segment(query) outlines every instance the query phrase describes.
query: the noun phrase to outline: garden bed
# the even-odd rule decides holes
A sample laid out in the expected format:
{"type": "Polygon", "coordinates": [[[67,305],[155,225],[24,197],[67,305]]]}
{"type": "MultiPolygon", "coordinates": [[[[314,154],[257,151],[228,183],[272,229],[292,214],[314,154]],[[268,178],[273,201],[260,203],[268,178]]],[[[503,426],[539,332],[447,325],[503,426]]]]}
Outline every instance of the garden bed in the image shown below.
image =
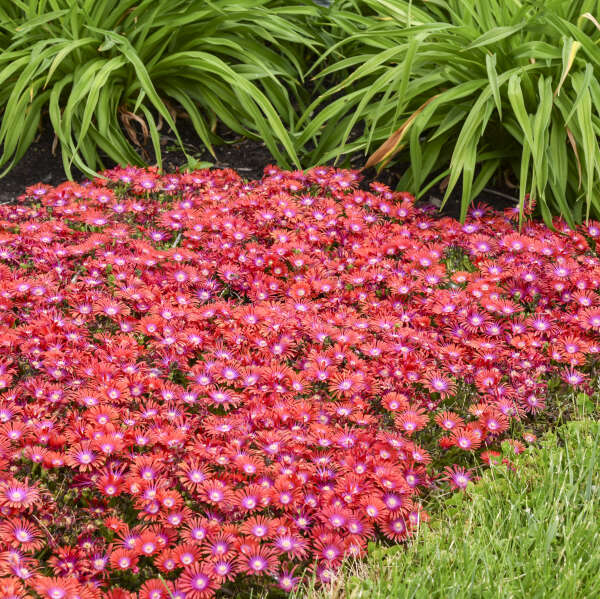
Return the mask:
{"type": "Polygon", "coordinates": [[[20,597],[24,585],[51,599],[74,596],[153,599],[167,596],[199,599],[247,588],[292,589],[306,574],[327,582],[346,555],[363,556],[369,539],[384,538],[393,543],[408,540],[426,515],[420,498],[439,484],[462,490],[477,474],[477,465],[493,462],[504,438],[517,454],[534,437],[527,427],[545,408],[546,396],[588,390],[598,353],[600,262],[594,250],[600,228],[593,222],[575,232],[558,221],[556,232],[526,218],[519,230],[519,211],[496,212],[483,206],[473,208],[465,225],[414,205],[412,197],[375,183],[363,191],[357,173],[324,167],[292,174],[271,166],[262,181],[243,181],[232,169],[163,176],[136,168],[114,169],[92,183],[30,186],[21,203],[0,206],[2,420],[0,443],[5,476],[0,486],[4,560],[0,566],[20,597]]]}

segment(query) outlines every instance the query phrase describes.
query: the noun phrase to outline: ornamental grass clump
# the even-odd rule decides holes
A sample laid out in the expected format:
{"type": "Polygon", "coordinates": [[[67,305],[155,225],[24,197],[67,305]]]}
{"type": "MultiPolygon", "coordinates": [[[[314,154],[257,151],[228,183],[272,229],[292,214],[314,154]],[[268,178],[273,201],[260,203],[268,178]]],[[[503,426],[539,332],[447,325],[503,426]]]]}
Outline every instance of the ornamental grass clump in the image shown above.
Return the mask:
{"type": "Polygon", "coordinates": [[[501,439],[519,453],[533,435],[516,436],[556,393],[589,390],[600,350],[600,260],[595,252],[600,224],[593,222],[575,231],[556,218],[553,230],[526,218],[519,230],[517,209],[499,213],[481,205],[470,211],[465,225],[416,206],[412,197],[374,182],[369,192],[358,188],[358,173],[319,167],[305,173],[268,168],[262,181],[245,182],[231,170],[165,175],[133,167],[108,171],[89,182],[31,186],[18,204],[0,206],[0,570],[3,591],[13,597],[113,599],[205,599],[253,587],[290,591],[306,576],[327,582],[346,556],[364,556],[369,539],[382,538],[393,544],[410,538],[425,517],[421,496],[440,484],[463,490],[476,475],[475,464],[496,461],[501,439]]]}
{"type": "Polygon", "coordinates": [[[316,143],[308,161],[325,161],[361,150],[370,155],[366,165],[384,167],[394,156],[407,165],[399,187],[421,195],[437,183],[443,182],[446,200],[460,182],[463,220],[472,201],[491,180],[516,187],[522,209],[528,197],[537,202],[545,222],[550,223],[552,214],[561,214],[571,226],[591,216],[600,217],[600,149],[597,142],[600,131],[600,22],[599,0],[468,0],[350,0],[334,4],[329,18],[346,33],[323,57],[324,62],[312,69],[317,80],[325,77],[338,82],[313,102],[301,120],[302,142],[316,143]]]}
{"type": "Polygon", "coordinates": [[[301,81],[306,59],[319,46],[310,22],[319,15],[319,7],[302,2],[284,3],[273,0],[243,0],[239,2],[184,0],[18,0],[0,0],[0,145],[0,174],[9,170],[23,156],[37,134],[39,124],[50,120],[68,177],[73,166],[91,175],[109,159],[119,164],[142,164],[143,152],[150,145],[161,167],[161,131],[175,136],[181,145],[176,122],[177,113],[183,113],[209,151],[219,139],[218,124],[237,134],[262,140],[281,164],[299,163],[291,136],[296,108],[302,104],[301,81]]]}

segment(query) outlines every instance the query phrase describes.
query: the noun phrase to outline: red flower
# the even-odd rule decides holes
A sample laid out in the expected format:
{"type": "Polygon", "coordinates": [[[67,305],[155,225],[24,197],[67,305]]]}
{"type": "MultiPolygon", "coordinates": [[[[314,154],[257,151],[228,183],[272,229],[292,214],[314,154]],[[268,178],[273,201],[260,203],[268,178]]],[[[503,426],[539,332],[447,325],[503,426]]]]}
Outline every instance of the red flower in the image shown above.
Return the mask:
{"type": "Polygon", "coordinates": [[[464,425],[464,420],[457,414],[453,412],[447,411],[442,413],[438,413],[435,417],[435,421],[442,429],[447,430],[451,430],[460,427],[464,425]]]}
{"type": "Polygon", "coordinates": [[[40,501],[40,495],[38,490],[34,485],[30,485],[27,478],[24,482],[14,479],[11,479],[0,482],[0,506],[5,506],[13,509],[17,511],[25,511],[31,509],[34,505],[40,501]]]}
{"type": "Polygon", "coordinates": [[[190,567],[185,569],[183,573],[179,578],[177,582],[179,588],[186,593],[186,599],[209,599],[214,596],[219,584],[215,575],[208,567],[194,564],[190,567]]]}
{"type": "Polygon", "coordinates": [[[126,549],[117,549],[110,554],[110,561],[111,567],[116,570],[130,571],[136,567],[138,560],[136,552],[126,549]]]}
{"type": "Polygon", "coordinates": [[[478,448],[481,443],[481,437],[468,428],[460,428],[452,431],[451,437],[458,448],[465,450],[473,450],[478,448]]]}
{"type": "Polygon", "coordinates": [[[8,578],[4,577],[2,580],[2,595],[4,599],[26,599],[28,595],[21,581],[17,578],[12,577],[8,578]]]}
{"type": "Polygon", "coordinates": [[[237,561],[241,572],[252,575],[274,574],[277,564],[277,557],[274,550],[264,546],[261,546],[257,543],[250,541],[243,545],[240,550],[242,554],[238,556],[237,561]]]}
{"type": "Polygon", "coordinates": [[[75,578],[67,577],[54,578],[42,576],[37,576],[33,579],[32,586],[39,595],[45,599],[75,599],[79,586],[75,578]]]}
{"type": "Polygon", "coordinates": [[[22,518],[18,518],[5,521],[0,526],[0,538],[2,542],[16,549],[19,549],[25,552],[31,552],[36,551],[41,548],[44,544],[39,528],[27,520],[22,518]]]}

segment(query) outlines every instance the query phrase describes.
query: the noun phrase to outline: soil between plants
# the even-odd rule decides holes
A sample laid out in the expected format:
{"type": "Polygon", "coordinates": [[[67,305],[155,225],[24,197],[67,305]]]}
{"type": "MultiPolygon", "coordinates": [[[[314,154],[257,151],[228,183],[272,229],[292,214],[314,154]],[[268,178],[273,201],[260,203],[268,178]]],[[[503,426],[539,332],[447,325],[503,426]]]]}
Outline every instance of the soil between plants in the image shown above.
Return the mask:
{"type": "MultiPolygon", "coordinates": [[[[51,185],[57,185],[66,179],[59,148],[53,149],[54,136],[50,129],[45,128],[40,133],[21,160],[4,178],[0,179],[0,203],[14,202],[18,196],[24,193],[26,187],[40,182],[51,185]]],[[[188,153],[198,160],[212,163],[215,168],[233,168],[242,178],[250,180],[262,178],[264,168],[275,161],[266,147],[262,142],[248,139],[232,139],[226,143],[214,146],[216,160],[205,148],[188,122],[185,121],[179,125],[180,135],[188,153]]],[[[496,209],[502,210],[515,204],[519,192],[503,183],[486,188],[478,197],[475,203],[482,202],[496,209]]],[[[184,154],[176,145],[175,137],[168,134],[163,137],[163,163],[166,171],[173,171],[185,165],[187,160],[184,154]]],[[[402,165],[395,165],[377,175],[375,169],[365,170],[363,185],[366,189],[370,181],[379,181],[395,189],[403,170],[402,165]]],[[[449,198],[441,213],[446,216],[459,217],[461,189],[459,184],[449,198]]],[[[421,200],[439,207],[444,196],[444,190],[435,185],[421,200]]],[[[364,160],[361,156],[352,156],[349,162],[357,169],[364,160]]],[[[74,179],[79,180],[87,178],[73,168],[74,179]]],[[[109,159],[105,159],[106,169],[116,165],[109,159]]]]}

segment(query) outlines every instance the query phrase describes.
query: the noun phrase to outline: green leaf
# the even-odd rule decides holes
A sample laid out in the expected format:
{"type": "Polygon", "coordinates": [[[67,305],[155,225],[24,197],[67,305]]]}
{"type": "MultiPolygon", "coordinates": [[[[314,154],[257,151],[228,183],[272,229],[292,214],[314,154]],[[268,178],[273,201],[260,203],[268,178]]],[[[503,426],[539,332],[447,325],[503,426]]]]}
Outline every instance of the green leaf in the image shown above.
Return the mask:
{"type": "Polygon", "coordinates": [[[515,73],[510,78],[508,84],[508,98],[513,110],[515,116],[521,128],[530,151],[532,151],[534,146],[533,134],[531,126],[530,117],[525,107],[524,99],[520,84],[521,76],[515,73]]]}
{"type": "Polygon", "coordinates": [[[598,202],[598,198],[594,194],[594,177],[600,175],[600,149],[598,145],[597,137],[592,126],[592,107],[591,98],[588,88],[582,92],[583,97],[576,110],[577,121],[581,135],[581,144],[585,177],[584,184],[586,203],[586,219],[589,219],[590,211],[593,201],[598,202]]]}
{"type": "Polygon", "coordinates": [[[513,26],[502,26],[496,27],[487,31],[476,39],[465,48],[468,50],[484,46],[491,45],[506,38],[511,36],[520,31],[525,27],[525,23],[521,23],[513,26]]]}
{"type": "Polygon", "coordinates": [[[502,103],[499,86],[497,73],[496,69],[497,59],[495,54],[491,55],[487,54],[486,57],[486,67],[489,81],[496,108],[497,108],[500,120],[502,120],[502,103]]]}

